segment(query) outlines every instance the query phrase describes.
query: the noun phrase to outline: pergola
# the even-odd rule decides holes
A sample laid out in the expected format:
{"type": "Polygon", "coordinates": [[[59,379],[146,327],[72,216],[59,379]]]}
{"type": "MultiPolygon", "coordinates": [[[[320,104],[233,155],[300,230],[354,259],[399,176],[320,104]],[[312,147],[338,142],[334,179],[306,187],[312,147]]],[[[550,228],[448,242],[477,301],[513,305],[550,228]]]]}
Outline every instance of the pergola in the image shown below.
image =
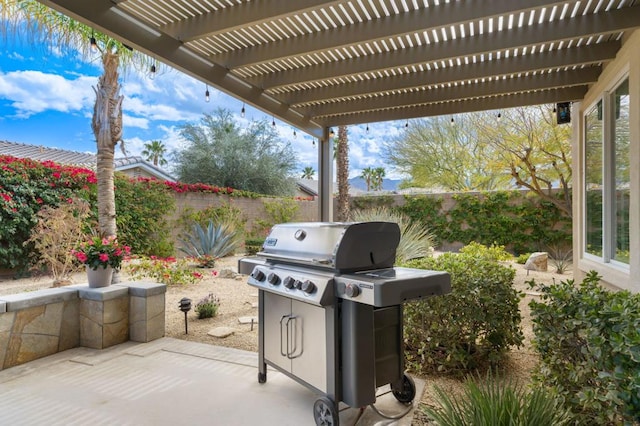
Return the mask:
{"type": "Polygon", "coordinates": [[[330,126],[347,125],[531,105],[581,100],[602,71],[604,64],[614,58],[626,34],[640,26],[640,5],[634,0],[325,0],[41,0],[45,4],[121,41],[319,139],[320,221],[331,218],[331,145],[328,138],[330,126]]]}

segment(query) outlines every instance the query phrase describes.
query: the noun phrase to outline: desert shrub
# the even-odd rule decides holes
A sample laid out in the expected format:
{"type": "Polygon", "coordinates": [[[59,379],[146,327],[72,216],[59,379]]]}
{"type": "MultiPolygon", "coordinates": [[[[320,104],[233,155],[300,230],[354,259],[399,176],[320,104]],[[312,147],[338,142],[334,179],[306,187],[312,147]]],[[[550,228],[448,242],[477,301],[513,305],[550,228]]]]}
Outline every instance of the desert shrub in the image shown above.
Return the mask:
{"type": "Polygon", "coordinates": [[[286,198],[280,198],[270,201],[264,200],[263,203],[267,217],[255,220],[255,228],[252,233],[255,235],[266,235],[271,227],[276,224],[292,222],[298,213],[299,209],[299,205],[294,199],[286,198]]]}
{"type": "Polygon", "coordinates": [[[504,246],[492,244],[490,247],[476,242],[472,242],[460,249],[460,253],[466,254],[472,257],[480,257],[486,260],[495,261],[507,261],[513,259],[512,255],[506,251],[504,246]]]}
{"type": "Polygon", "coordinates": [[[523,335],[520,328],[521,316],[517,306],[523,294],[512,287],[515,271],[512,267],[500,264],[496,261],[463,253],[445,253],[440,256],[407,262],[404,266],[448,272],[451,276],[452,293],[405,304],[405,341],[407,365],[415,372],[441,371],[461,374],[490,365],[499,365],[509,347],[523,344],[523,335]]]}
{"type": "Polygon", "coordinates": [[[150,278],[154,279],[158,282],[168,285],[181,285],[192,284],[203,278],[203,274],[193,270],[189,263],[188,259],[163,258],[140,256],[125,265],[125,271],[130,275],[133,280],[144,278],[150,278]]]}
{"type": "Polygon", "coordinates": [[[554,398],[540,389],[528,391],[522,387],[500,379],[488,373],[486,377],[467,377],[462,395],[454,396],[448,394],[439,387],[434,388],[441,407],[437,408],[427,408],[425,413],[440,426],[486,426],[507,425],[530,426],[557,426],[568,425],[571,419],[565,410],[558,406],[554,398]]]}
{"type": "Polygon", "coordinates": [[[192,227],[192,232],[183,234],[180,240],[181,245],[180,250],[198,262],[200,266],[209,268],[215,266],[215,260],[222,257],[233,254],[240,244],[240,236],[231,223],[222,223],[216,224],[210,219],[205,230],[199,223],[194,223],[192,227]]]}
{"type": "Polygon", "coordinates": [[[553,393],[576,417],[576,424],[589,424],[608,425],[631,424],[640,417],[640,294],[632,294],[627,291],[612,292],[600,287],[600,277],[592,270],[578,286],[573,279],[550,285],[538,285],[533,281],[529,282],[542,293],[541,301],[530,301],[534,335],[534,346],[542,360],[533,375],[534,385],[553,393]]]}
{"type": "Polygon", "coordinates": [[[212,318],[217,315],[218,310],[220,302],[218,298],[211,293],[196,303],[195,307],[195,311],[197,314],[198,319],[212,318]]]}
{"type": "Polygon", "coordinates": [[[253,238],[249,239],[249,238],[245,240],[245,253],[249,255],[253,255],[260,251],[261,251],[262,247],[264,243],[264,238],[253,238]]]}
{"type": "Polygon", "coordinates": [[[212,206],[199,210],[195,210],[188,206],[177,221],[180,229],[185,232],[188,232],[192,229],[193,223],[199,223],[203,228],[207,226],[210,219],[215,223],[229,223],[233,225],[234,229],[239,230],[243,230],[247,221],[240,208],[233,206],[228,202],[219,206],[212,206]]]}
{"type": "Polygon", "coordinates": [[[418,222],[411,221],[408,216],[385,207],[380,208],[364,210],[356,210],[351,213],[350,220],[361,222],[378,221],[393,222],[398,224],[401,234],[401,238],[396,251],[396,262],[402,262],[423,257],[430,256],[433,252],[434,238],[426,228],[418,222]]]}
{"type": "Polygon", "coordinates": [[[38,222],[32,229],[31,236],[24,244],[33,244],[35,252],[31,254],[35,257],[34,266],[43,267],[53,276],[55,286],[69,280],[71,273],[78,268],[72,251],[77,244],[85,239],[83,228],[84,222],[89,215],[90,205],[85,201],[75,198],[57,207],[45,206],[37,213],[38,222]]]}

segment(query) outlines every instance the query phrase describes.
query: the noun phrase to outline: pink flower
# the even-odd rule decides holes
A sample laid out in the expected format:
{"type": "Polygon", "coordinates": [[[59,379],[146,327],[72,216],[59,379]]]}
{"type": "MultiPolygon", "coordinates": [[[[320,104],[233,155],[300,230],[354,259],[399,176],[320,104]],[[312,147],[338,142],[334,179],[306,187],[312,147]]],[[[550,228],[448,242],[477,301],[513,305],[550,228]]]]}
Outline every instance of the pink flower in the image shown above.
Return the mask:
{"type": "Polygon", "coordinates": [[[218,271],[216,270],[214,270],[211,272],[214,277],[217,277],[218,275],[218,271]]]}
{"type": "Polygon", "coordinates": [[[100,253],[99,257],[100,261],[104,262],[108,262],[109,260],[109,255],[105,253],[100,253]]]}
{"type": "Polygon", "coordinates": [[[86,262],[88,258],[86,254],[82,252],[75,252],[74,254],[79,261],[83,263],[86,262]]]}

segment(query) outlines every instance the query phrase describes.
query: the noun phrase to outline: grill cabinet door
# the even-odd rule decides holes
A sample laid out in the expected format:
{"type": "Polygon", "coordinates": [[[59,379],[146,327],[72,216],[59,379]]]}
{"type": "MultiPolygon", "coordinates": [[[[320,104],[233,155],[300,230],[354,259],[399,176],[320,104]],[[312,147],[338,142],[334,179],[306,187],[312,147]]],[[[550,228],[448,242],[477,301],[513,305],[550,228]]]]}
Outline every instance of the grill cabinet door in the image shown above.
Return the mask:
{"type": "Polygon", "coordinates": [[[268,292],[264,293],[264,350],[265,360],[321,391],[326,391],[327,385],[327,349],[325,321],[326,310],[322,307],[309,304],[268,292]]]}

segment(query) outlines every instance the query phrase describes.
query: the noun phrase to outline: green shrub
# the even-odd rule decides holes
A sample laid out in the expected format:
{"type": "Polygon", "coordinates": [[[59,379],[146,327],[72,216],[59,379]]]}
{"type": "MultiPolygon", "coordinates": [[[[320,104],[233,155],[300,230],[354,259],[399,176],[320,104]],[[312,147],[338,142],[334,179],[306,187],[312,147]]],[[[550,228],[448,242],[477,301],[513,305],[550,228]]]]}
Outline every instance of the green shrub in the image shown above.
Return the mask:
{"type": "Polygon", "coordinates": [[[517,263],[522,265],[526,264],[526,263],[529,258],[531,254],[532,253],[524,253],[517,256],[516,261],[517,263]]]}
{"type": "Polygon", "coordinates": [[[194,223],[190,234],[183,234],[180,240],[181,245],[180,250],[200,263],[200,267],[214,267],[216,259],[233,254],[240,244],[239,236],[231,223],[224,223],[216,224],[210,219],[205,230],[199,223],[194,223]]]}
{"type": "Polygon", "coordinates": [[[418,372],[439,371],[461,374],[490,365],[499,365],[509,347],[523,344],[523,335],[520,328],[521,316],[517,305],[523,295],[512,287],[515,270],[491,260],[466,254],[445,253],[437,257],[408,262],[405,266],[450,272],[452,285],[452,293],[405,304],[405,340],[407,364],[411,370],[418,372]]]}
{"type": "MultiPolygon", "coordinates": [[[[632,294],[627,291],[612,292],[600,287],[598,273],[591,271],[577,287],[572,279],[551,285],[537,285],[542,300],[530,302],[533,321],[534,345],[542,360],[533,377],[536,386],[552,392],[576,417],[577,424],[591,424],[608,425],[631,424],[640,418],[640,294],[632,294]]],[[[536,282],[530,281],[531,286],[536,286],[536,282]]]]}
{"type": "Polygon", "coordinates": [[[254,235],[266,235],[271,227],[276,224],[292,222],[295,218],[299,210],[299,205],[294,199],[286,198],[280,198],[270,201],[264,199],[263,203],[267,217],[268,218],[262,219],[255,220],[255,225],[256,229],[252,230],[254,235]]]}
{"type": "Polygon", "coordinates": [[[198,319],[212,318],[217,315],[218,310],[220,302],[218,298],[211,293],[195,304],[195,311],[197,314],[198,319]]]}
{"type": "Polygon", "coordinates": [[[491,261],[507,261],[513,259],[512,255],[506,251],[504,246],[497,245],[493,244],[488,247],[482,244],[476,242],[472,242],[461,248],[460,252],[471,257],[482,258],[491,261]]]}
{"type": "Polygon", "coordinates": [[[408,216],[385,207],[372,209],[352,211],[350,220],[359,222],[378,221],[393,222],[398,224],[401,234],[401,238],[396,251],[396,261],[400,263],[410,260],[430,256],[433,252],[433,236],[418,222],[411,221],[408,216]]]}
{"type": "Polygon", "coordinates": [[[142,255],[163,257],[173,255],[174,249],[169,226],[165,218],[175,207],[175,202],[169,188],[162,182],[152,179],[132,179],[121,173],[115,173],[115,183],[116,221],[117,226],[118,240],[130,246],[133,253],[142,255]]]}
{"type": "Polygon", "coordinates": [[[467,378],[462,396],[452,396],[438,387],[434,388],[441,408],[426,408],[427,415],[439,426],[493,426],[504,425],[533,426],[556,426],[569,425],[570,417],[556,402],[553,397],[538,388],[529,392],[517,385],[494,378],[490,373],[486,378],[467,378]]]}
{"type": "Polygon", "coordinates": [[[264,238],[252,238],[250,239],[246,239],[245,242],[245,253],[248,255],[254,255],[258,252],[262,250],[262,247],[264,243],[264,238]]]}

